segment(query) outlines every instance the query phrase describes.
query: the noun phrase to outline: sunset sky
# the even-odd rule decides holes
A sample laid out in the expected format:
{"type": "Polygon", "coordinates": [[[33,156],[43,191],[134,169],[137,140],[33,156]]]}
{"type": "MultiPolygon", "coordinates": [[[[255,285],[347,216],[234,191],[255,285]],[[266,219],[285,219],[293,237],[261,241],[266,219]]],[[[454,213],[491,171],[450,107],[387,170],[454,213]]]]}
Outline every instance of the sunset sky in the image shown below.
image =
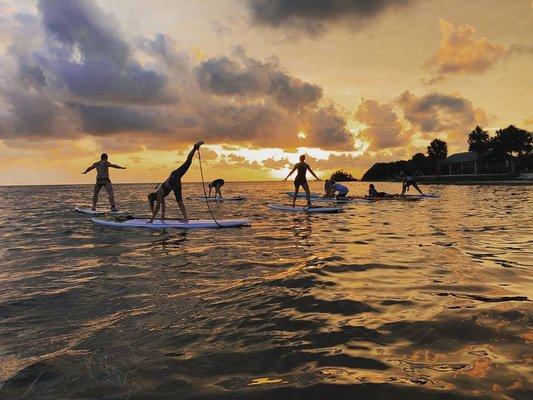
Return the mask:
{"type": "MultiPolygon", "coordinates": [[[[533,2],[529,0],[382,0],[378,1],[230,0],[175,1],[150,0],[0,0],[0,184],[93,183],[94,176],[79,174],[105,151],[112,162],[127,166],[126,171],[112,171],[113,182],[159,182],[181,163],[193,142],[204,139],[203,155],[206,179],[271,180],[283,177],[302,152],[307,154],[312,168],[324,177],[336,169],[346,169],[358,177],[375,162],[409,158],[436,137],[448,142],[449,152],[464,151],[468,133],[478,124],[490,131],[512,124],[524,129],[533,130],[533,2]]],[[[197,160],[184,180],[199,181],[197,160]]]]}

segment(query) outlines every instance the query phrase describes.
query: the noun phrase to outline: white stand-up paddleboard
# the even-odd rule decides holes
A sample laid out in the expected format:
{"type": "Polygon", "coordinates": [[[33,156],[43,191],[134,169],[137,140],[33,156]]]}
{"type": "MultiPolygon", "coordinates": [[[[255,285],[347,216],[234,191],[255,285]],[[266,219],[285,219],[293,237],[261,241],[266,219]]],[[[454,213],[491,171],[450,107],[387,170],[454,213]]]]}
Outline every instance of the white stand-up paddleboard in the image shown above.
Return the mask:
{"type": "MultiPolygon", "coordinates": [[[[300,192],[297,194],[297,198],[305,198],[306,196],[305,190],[304,192],[300,192]]],[[[315,193],[311,193],[310,196],[312,198],[321,197],[322,195],[315,193]]],[[[292,197],[294,196],[294,192],[285,192],[288,196],[292,197]]]]}
{"type": "Polygon", "coordinates": [[[86,208],[76,207],[73,209],[77,212],[78,212],[94,216],[100,216],[108,214],[111,215],[123,215],[128,213],[125,211],[121,211],[101,210],[93,210],[90,208],[86,208]]]}
{"type": "Polygon", "coordinates": [[[251,226],[251,220],[240,220],[236,219],[222,220],[217,220],[220,225],[212,220],[189,220],[187,223],[179,220],[165,219],[167,220],[155,219],[152,223],[148,223],[149,219],[143,218],[135,218],[122,221],[97,218],[92,218],[93,222],[101,226],[121,228],[137,228],[160,229],[174,228],[175,229],[188,229],[211,228],[225,228],[247,226],[251,226]]]}
{"type": "Polygon", "coordinates": [[[226,196],[221,198],[219,197],[207,197],[207,198],[203,196],[189,196],[191,197],[187,197],[187,199],[194,200],[198,200],[214,202],[235,201],[242,201],[246,199],[246,197],[244,196],[226,196]]]}
{"type": "Polygon", "coordinates": [[[312,202],[326,202],[339,204],[360,203],[368,203],[372,201],[369,199],[351,197],[341,198],[338,199],[334,198],[318,197],[320,198],[312,198],[312,202]]]}
{"type": "Polygon", "coordinates": [[[310,213],[332,213],[343,212],[342,208],[334,207],[326,207],[314,206],[310,207],[298,206],[293,207],[289,205],[272,204],[268,204],[268,207],[273,210],[289,212],[310,213]]]}

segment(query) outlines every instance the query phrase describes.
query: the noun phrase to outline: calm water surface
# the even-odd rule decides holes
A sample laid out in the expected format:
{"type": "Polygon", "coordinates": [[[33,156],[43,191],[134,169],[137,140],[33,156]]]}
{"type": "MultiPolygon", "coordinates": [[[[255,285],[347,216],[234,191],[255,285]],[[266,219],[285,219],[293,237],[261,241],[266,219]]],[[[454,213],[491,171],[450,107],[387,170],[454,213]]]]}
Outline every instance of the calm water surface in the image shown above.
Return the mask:
{"type": "MultiPolygon", "coordinates": [[[[227,183],[224,192],[249,196],[245,203],[213,205],[214,214],[221,218],[252,217],[252,228],[184,231],[116,230],[94,226],[88,217],[70,211],[76,205],[89,204],[91,186],[0,187],[0,399],[470,399],[533,399],[531,381],[533,222],[532,187],[484,186],[424,186],[425,190],[442,196],[436,200],[349,205],[342,214],[326,215],[286,214],[266,209],[267,200],[288,201],[279,193],[292,187],[289,183],[227,183]]],[[[116,185],[118,205],[139,215],[146,215],[145,195],[153,185],[116,185]]],[[[186,202],[192,218],[208,218],[205,203],[190,200],[186,202]]],[[[200,185],[187,183],[184,194],[200,194],[200,185]]],[[[363,194],[366,184],[350,183],[351,193],[363,194]]],[[[379,190],[399,191],[398,185],[381,184],[379,190]]],[[[177,206],[170,202],[169,213],[177,216],[177,206]]],[[[316,192],[322,184],[312,183],[316,192]]]]}

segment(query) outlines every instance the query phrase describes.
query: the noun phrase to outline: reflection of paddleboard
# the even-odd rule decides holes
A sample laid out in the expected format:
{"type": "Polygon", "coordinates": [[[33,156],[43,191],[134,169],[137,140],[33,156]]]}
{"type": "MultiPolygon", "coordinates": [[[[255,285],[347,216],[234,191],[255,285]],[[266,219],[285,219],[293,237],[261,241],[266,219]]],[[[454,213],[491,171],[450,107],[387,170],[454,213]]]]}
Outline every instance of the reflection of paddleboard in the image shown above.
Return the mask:
{"type": "Polygon", "coordinates": [[[99,216],[107,214],[112,215],[119,215],[128,214],[126,213],[128,212],[124,211],[96,210],[97,211],[90,209],[92,208],[87,208],[75,207],[74,210],[78,212],[86,214],[95,216],[99,216]]]}
{"type": "Polygon", "coordinates": [[[186,198],[192,200],[200,200],[204,201],[207,199],[207,201],[213,201],[217,202],[228,201],[239,201],[246,200],[246,196],[226,196],[221,198],[219,197],[213,197],[195,196],[190,196],[186,198]]]}
{"type": "Polygon", "coordinates": [[[268,207],[273,210],[290,212],[311,213],[332,213],[343,212],[342,208],[334,207],[322,207],[316,206],[309,207],[297,206],[293,207],[289,205],[272,204],[268,204],[268,207]]]}
{"type": "Polygon", "coordinates": [[[231,220],[217,220],[220,226],[212,220],[189,220],[189,222],[185,222],[178,220],[165,219],[167,220],[156,219],[150,224],[147,223],[150,219],[142,218],[135,218],[122,221],[97,218],[92,218],[93,222],[99,225],[110,227],[126,228],[137,228],[160,229],[170,228],[183,229],[216,228],[225,228],[245,226],[251,226],[251,220],[241,220],[235,219],[231,220]]]}
{"type": "MultiPolygon", "coordinates": [[[[297,196],[299,198],[304,198],[306,197],[306,193],[300,191],[297,196]]],[[[320,197],[321,197],[321,195],[316,193],[311,193],[310,196],[311,198],[320,197]]],[[[294,192],[285,192],[288,196],[292,197],[294,196],[294,192]]]]}
{"type": "Polygon", "coordinates": [[[317,198],[312,198],[312,202],[327,202],[340,204],[357,203],[367,203],[372,201],[373,200],[362,198],[350,197],[335,199],[337,198],[332,198],[321,197],[317,198]]]}

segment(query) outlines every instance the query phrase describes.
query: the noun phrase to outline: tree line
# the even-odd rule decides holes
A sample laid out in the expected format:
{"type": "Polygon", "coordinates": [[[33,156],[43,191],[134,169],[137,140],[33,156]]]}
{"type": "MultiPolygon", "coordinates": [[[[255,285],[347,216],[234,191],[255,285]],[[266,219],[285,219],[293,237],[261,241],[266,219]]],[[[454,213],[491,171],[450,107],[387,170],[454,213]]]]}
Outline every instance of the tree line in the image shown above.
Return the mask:
{"type": "MultiPolygon", "coordinates": [[[[510,124],[507,128],[497,130],[493,136],[478,126],[468,135],[468,150],[475,152],[481,156],[490,154],[496,158],[502,158],[508,155],[516,156],[519,171],[533,170],[533,137],[532,133],[510,124]]],[[[367,181],[390,179],[397,177],[402,173],[407,174],[434,175],[438,174],[438,163],[446,158],[448,154],[447,143],[439,139],[434,139],[427,148],[427,154],[417,153],[409,160],[402,160],[384,163],[376,163],[363,175],[362,180],[367,181]]]]}

